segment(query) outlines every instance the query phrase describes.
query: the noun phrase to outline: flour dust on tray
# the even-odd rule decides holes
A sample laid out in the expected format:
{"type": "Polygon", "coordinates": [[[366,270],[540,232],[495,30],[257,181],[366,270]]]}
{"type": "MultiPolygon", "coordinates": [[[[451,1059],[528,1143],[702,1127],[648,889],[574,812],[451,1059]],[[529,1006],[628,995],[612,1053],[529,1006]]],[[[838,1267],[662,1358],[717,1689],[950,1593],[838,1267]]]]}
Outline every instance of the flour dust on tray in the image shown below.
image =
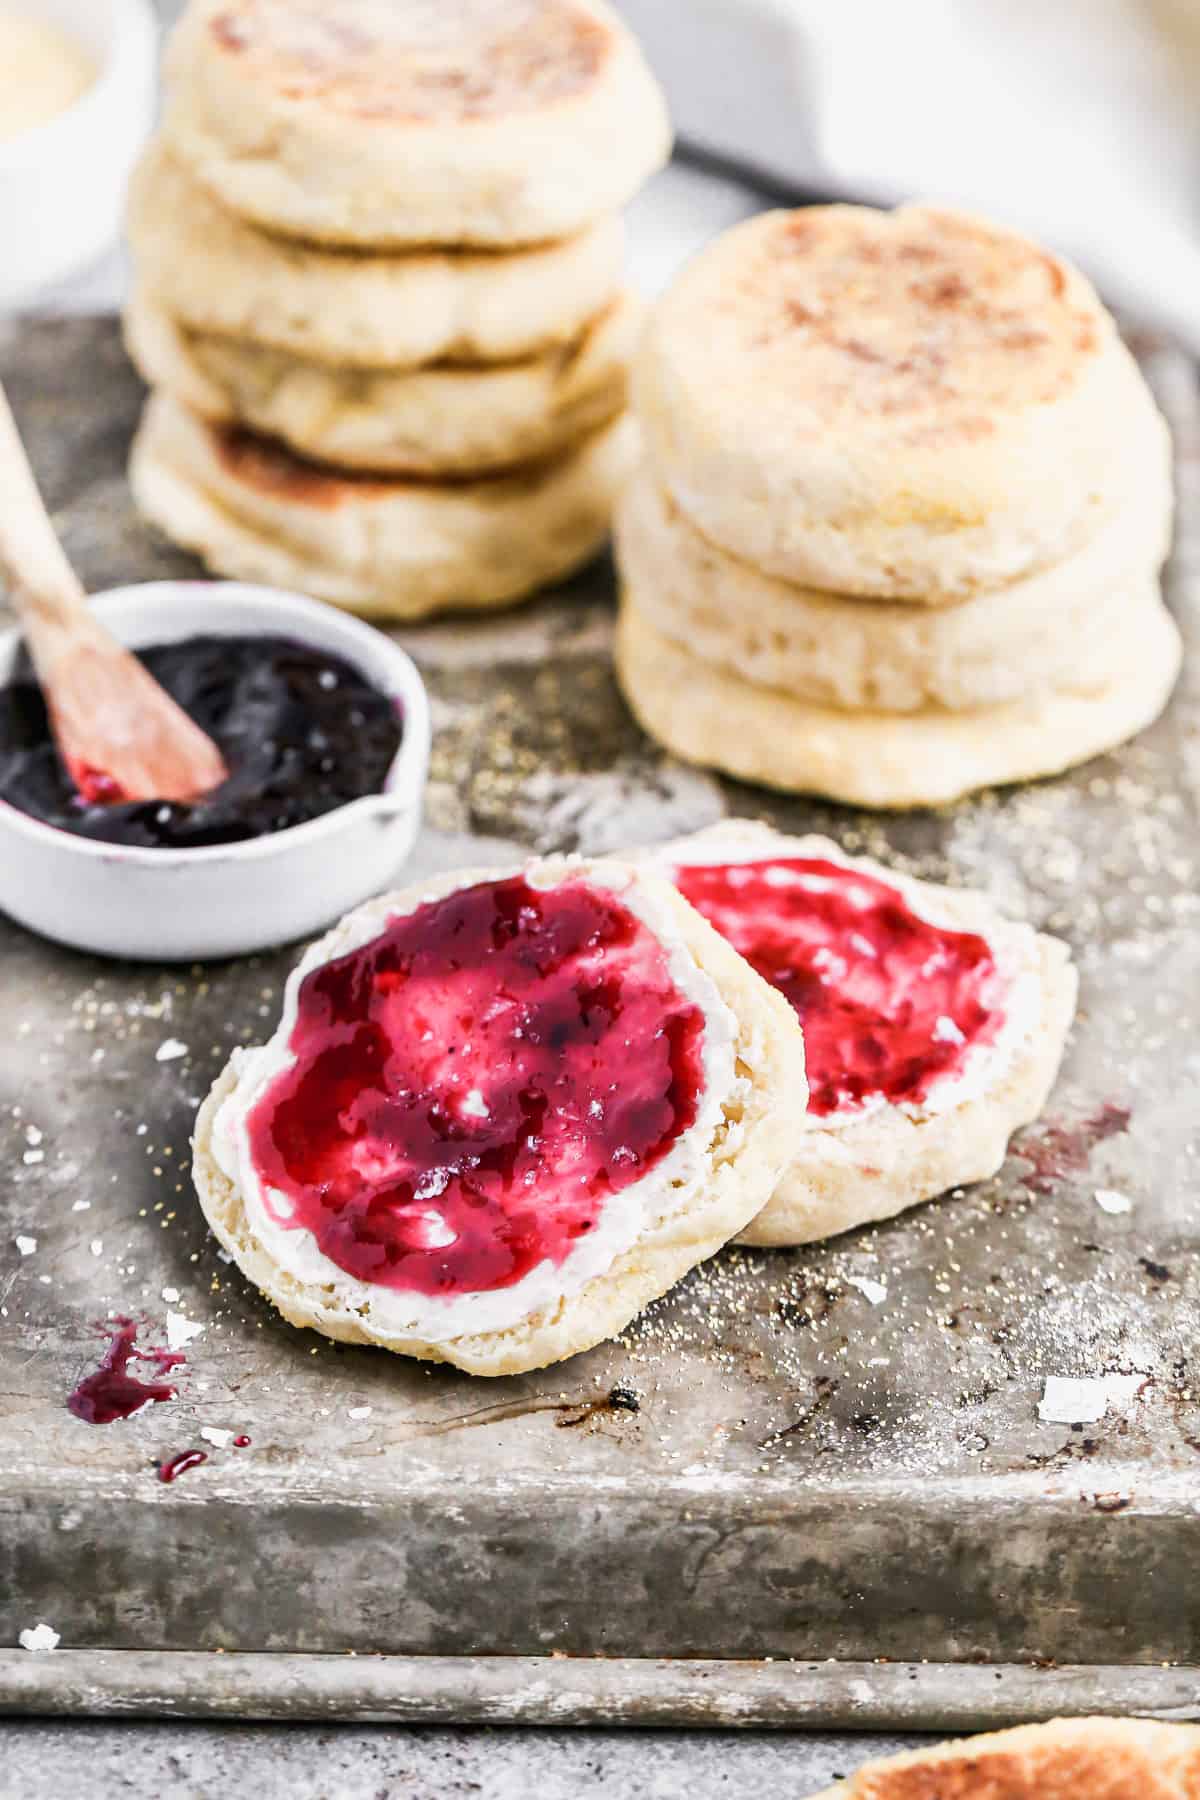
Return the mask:
{"type": "Polygon", "coordinates": [[[194,1176],[209,1223],[238,1264],[293,1323],[483,1374],[511,1374],[565,1358],[621,1330],[640,1308],[750,1224],[797,1151],[804,1128],[804,1043],[794,1011],[659,875],[626,862],[552,857],[503,876],[458,873],[366,904],[307,952],[289,981],[281,1025],[267,1046],[236,1053],[199,1113],[194,1176]]]}

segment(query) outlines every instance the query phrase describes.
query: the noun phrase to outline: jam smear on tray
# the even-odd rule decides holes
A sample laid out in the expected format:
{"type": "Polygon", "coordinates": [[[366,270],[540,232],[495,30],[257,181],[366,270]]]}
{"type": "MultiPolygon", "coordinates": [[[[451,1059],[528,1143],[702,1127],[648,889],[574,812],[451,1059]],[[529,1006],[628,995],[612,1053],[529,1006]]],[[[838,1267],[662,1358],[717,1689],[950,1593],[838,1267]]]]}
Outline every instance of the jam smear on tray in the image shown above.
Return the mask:
{"type": "Polygon", "coordinates": [[[1013,1144],[1014,1153],[1029,1166],[1028,1173],[1018,1178],[1029,1193],[1048,1195],[1055,1193],[1059,1186],[1087,1169],[1094,1149],[1114,1136],[1124,1134],[1129,1128],[1132,1116],[1128,1107],[1106,1100],[1100,1107],[1074,1127],[1055,1121],[1047,1121],[1032,1132],[1023,1133],[1013,1144]]]}
{"type": "Polygon", "coordinates": [[[147,1405],[169,1401],[176,1397],[177,1389],[168,1381],[144,1382],[129,1371],[133,1359],[151,1363],[160,1377],[185,1364],[187,1359],[182,1353],[160,1348],[141,1349],[136,1345],[138,1326],[130,1317],[118,1316],[103,1328],[110,1333],[110,1342],[98,1370],[81,1380],[68,1398],[67,1407],[75,1416],[90,1424],[102,1425],[129,1418],[147,1405]]]}
{"type": "Polygon", "coordinates": [[[936,1082],[961,1071],[972,1047],[992,1043],[1003,1022],[1000,981],[989,945],[980,935],[934,925],[913,912],[898,890],[871,876],[823,859],[789,859],[677,868],[673,877],[679,890],[748,961],[790,1001],[803,1023],[810,1094],[808,1111],[818,1117],[855,1109],[878,1096],[893,1104],[923,1102],[936,1082]]]}
{"type": "Polygon", "coordinates": [[[176,1454],[161,1463],[158,1468],[158,1480],[163,1483],[173,1483],[183,1473],[208,1461],[207,1453],[196,1449],[189,1449],[176,1454]]]}
{"type": "Polygon", "coordinates": [[[381,790],[402,738],[402,723],[394,703],[345,660],[285,638],[264,635],[200,636],[139,650],[137,655],[158,682],[217,743],[231,773],[216,790],[194,802],[120,802],[88,769],[76,771],[78,787],[63,766],[54,743],[41,690],[29,676],[0,689],[0,799],[31,816],[75,835],[122,845],[184,849],[229,843],[270,834],[321,816],[350,801],[381,790]]]}
{"type": "Polygon", "coordinates": [[[389,921],[377,938],[311,973],[302,985],[290,1045],[296,1063],[272,1081],[248,1120],[251,1154],[278,1224],[311,1231],[326,1258],[361,1281],[429,1295],[484,1291],[512,1285],[545,1260],[559,1266],[580,1237],[593,1229],[607,1201],[650,1170],[694,1121],[702,1082],[703,1012],[677,990],[658,938],[611,891],[577,880],[542,890],[517,877],[478,884],[389,921]]]}

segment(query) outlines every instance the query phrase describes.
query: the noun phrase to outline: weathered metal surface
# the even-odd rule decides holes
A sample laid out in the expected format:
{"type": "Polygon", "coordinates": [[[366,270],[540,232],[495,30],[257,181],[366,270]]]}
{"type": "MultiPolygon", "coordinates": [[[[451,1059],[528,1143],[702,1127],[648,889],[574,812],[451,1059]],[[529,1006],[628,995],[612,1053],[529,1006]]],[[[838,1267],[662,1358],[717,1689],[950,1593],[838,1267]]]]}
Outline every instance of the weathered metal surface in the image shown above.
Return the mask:
{"type": "Polygon", "coordinates": [[[422,1725],[448,1720],[477,1725],[852,1729],[887,1719],[894,1729],[950,1732],[1098,1713],[1133,1713],[1178,1722],[1200,1717],[1200,1669],[994,1666],[990,1665],[594,1658],[224,1655],[191,1652],[73,1651],[35,1659],[18,1652],[0,1652],[0,1713],[38,1713],[70,1717],[89,1712],[115,1717],[346,1721],[422,1725]]]}
{"type": "MultiPolygon", "coordinates": [[[[0,1663],[8,1704],[89,1691],[64,1652],[123,1651],[152,1652],[267,1652],[303,1714],[307,1658],[353,1651],[416,1658],[568,1656],[1100,1664],[1200,1663],[1200,1609],[1190,1577],[1200,1536],[1198,1181],[1197,675],[1192,664],[1168,716],[1138,743],[1063,780],[893,822],[722,783],[664,761],[629,721],[609,671],[610,584],[602,571],[563,595],[497,621],[440,624],[400,634],[429,677],[439,735],[419,869],[540,848],[606,849],[745,812],[833,835],[920,871],[966,880],[1073,941],[1084,974],[1080,1022],[1046,1125],[1026,1135],[996,1180],[891,1224],[798,1253],[724,1252],[612,1343],[547,1373],[491,1384],[332,1344],[282,1325],[214,1252],[186,1181],[187,1141],[195,1103],[233,1045],[269,1030],[292,952],[188,972],[94,963],[0,924],[0,1304],[0,1643],[43,1617],[63,1635],[63,1657],[0,1663]],[[100,1352],[92,1322],[114,1307],[161,1323],[168,1306],[204,1323],[175,1402],[103,1429],[67,1414],[64,1397],[100,1352]],[[1081,1431],[1037,1420],[1045,1376],[1137,1373],[1140,1398],[1081,1431]],[[168,1488],[155,1479],[155,1459],[195,1444],[204,1425],[250,1434],[168,1488]],[[1093,1125],[1105,1106],[1129,1109],[1128,1128],[1105,1138],[1093,1125]],[[640,1390],[638,1415],[602,1405],[617,1382],[640,1390]],[[1127,1215],[1101,1211],[1097,1187],[1129,1195],[1127,1215]],[[158,1061],[169,1037],[188,1054],[158,1061]]],[[[191,568],[131,518],[121,468],[139,397],[110,323],[29,326],[0,343],[0,363],[72,555],[93,586],[191,568]]],[[[1200,550],[1200,452],[1192,370],[1166,347],[1142,346],[1179,436],[1186,522],[1170,595],[1193,640],[1200,550]]],[[[995,1711],[946,1713],[946,1695],[914,1714],[883,1676],[860,1705],[831,1706],[820,1718],[968,1724],[995,1711]]],[[[1140,1710],[1148,1695],[1097,1668],[1095,1696],[1140,1710]]],[[[483,1717],[483,1677],[442,1707],[483,1717]]],[[[638,1713],[635,1665],[620,1715],[638,1713]]],[[[196,1679],[198,1708],[220,1688],[196,1679]]]]}

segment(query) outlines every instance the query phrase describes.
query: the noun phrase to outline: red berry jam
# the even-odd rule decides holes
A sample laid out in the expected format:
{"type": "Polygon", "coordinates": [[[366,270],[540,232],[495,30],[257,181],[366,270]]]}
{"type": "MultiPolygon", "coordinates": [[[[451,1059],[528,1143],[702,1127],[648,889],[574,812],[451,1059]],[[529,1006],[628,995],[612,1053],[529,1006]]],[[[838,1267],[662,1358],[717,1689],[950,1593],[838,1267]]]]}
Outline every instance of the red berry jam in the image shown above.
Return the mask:
{"type": "Polygon", "coordinates": [[[184,1354],[163,1348],[140,1349],[137,1344],[138,1327],[131,1318],[119,1316],[106,1329],[110,1340],[99,1369],[80,1381],[67,1400],[68,1409],[77,1417],[91,1424],[103,1425],[129,1418],[149,1405],[170,1401],[176,1397],[176,1387],[168,1381],[145,1382],[130,1372],[129,1365],[134,1359],[151,1363],[157,1375],[164,1376],[187,1362],[184,1354]]]}
{"type": "Polygon", "coordinates": [[[158,1465],[158,1480],[165,1484],[172,1484],[183,1474],[194,1468],[204,1464],[209,1460],[207,1454],[194,1448],[175,1454],[158,1465]]]}
{"type": "Polygon", "coordinates": [[[85,762],[77,761],[69,765],[69,774],[78,792],[81,801],[87,808],[126,803],[126,795],[112,776],[85,762]]]}
{"type": "Polygon", "coordinates": [[[702,1080],[703,1013],[676,989],[658,938],[612,892],[577,879],[543,891],[519,877],[475,885],[392,920],[372,942],[312,972],[303,983],[289,1043],[296,1064],[273,1081],[248,1116],[250,1150],[263,1185],[281,1192],[266,1201],[281,1226],[309,1229],[327,1259],[361,1281],[425,1295],[451,1295],[510,1287],[545,1260],[560,1266],[578,1239],[593,1229],[608,1199],[647,1173],[695,1120],[702,1080]]]}
{"type": "Polygon", "coordinates": [[[878,879],[823,859],[774,859],[717,866],[696,865],[675,870],[676,887],[791,1004],[804,1025],[811,1114],[827,1116],[881,1097],[890,1103],[921,1103],[936,1082],[961,1070],[971,1047],[992,1042],[1002,1024],[1001,985],[989,944],[979,935],[933,925],[913,912],[898,891],[878,879]]]}

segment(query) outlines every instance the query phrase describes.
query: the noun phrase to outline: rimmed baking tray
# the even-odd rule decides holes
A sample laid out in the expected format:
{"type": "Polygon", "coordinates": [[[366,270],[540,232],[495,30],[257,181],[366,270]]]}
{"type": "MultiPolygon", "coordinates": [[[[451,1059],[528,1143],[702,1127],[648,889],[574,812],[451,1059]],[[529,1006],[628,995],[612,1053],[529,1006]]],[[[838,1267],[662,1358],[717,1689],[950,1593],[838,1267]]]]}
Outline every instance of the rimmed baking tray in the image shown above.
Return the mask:
{"type": "MultiPolygon", "coordinates": [[[[963,1727],[1070,1710],[1200,1713],[1200,1611],[1192,1578],[1200,1536],[1198,1099],[1197,678],[1192,661],[1167,717],[1135,744],[1064,779],[894,821],[767,795],[665,762],[632,725],[610,674],[611,577],[603,570],[521,613],[400,633],[427,673],[439,725],[422,866],[516,857],[524,846],[601,850],[698,826],[731,810],[817,830],[935,876],[951,871],[1073,942],[1083,976],[1080,1021],[1047,1119],[1017,1143],[1000,1176],[957,1199],[805,1252],[725,1252],[610,1345],[538,1375],[487,1384],[328,1343],[280,1323],[215,1252],[191,1195],[185,1165],[195,1103],[233,1045],[269,1030],[292,952],[189,971],[93,963],[0,923],[0,1644],[0,1710],[288,1717],[963,1727]],[[101,1348],[93,1322],[112,1306],[161,1324],[168,1307],[202,1323],[176,1403],[99,1430],[68,1415],[64,1398],[101,1348]],[[1038,1419],[1047,1376],[1137,1374],[1139,1395],[1078,1430],[1038,1419]],[[155,1460],[195,1445],[210,1459],[167,1487],[155,1460]],[[17,1650],[18,1633],[44,1619],[63,1639],[53,1655],[17,1650]],[[242,1451],[201,1441],[205,1425],[249,1435],[242,1451]],[[1102,1211],[1097,1188],[1128,1195],[1127,1214],[1102,1211]]],[[[191,568],[134,521],[121,470],[140,395],[111,319],[28,323],[0,338],[0,365],[76,564],[93,585],[191,568]]],[[[1176,431],[1181,509],[1168,597],[1194,648],[1200,548],[1195,370],[1167,343],[1135,344],[1176,431]]]]}

